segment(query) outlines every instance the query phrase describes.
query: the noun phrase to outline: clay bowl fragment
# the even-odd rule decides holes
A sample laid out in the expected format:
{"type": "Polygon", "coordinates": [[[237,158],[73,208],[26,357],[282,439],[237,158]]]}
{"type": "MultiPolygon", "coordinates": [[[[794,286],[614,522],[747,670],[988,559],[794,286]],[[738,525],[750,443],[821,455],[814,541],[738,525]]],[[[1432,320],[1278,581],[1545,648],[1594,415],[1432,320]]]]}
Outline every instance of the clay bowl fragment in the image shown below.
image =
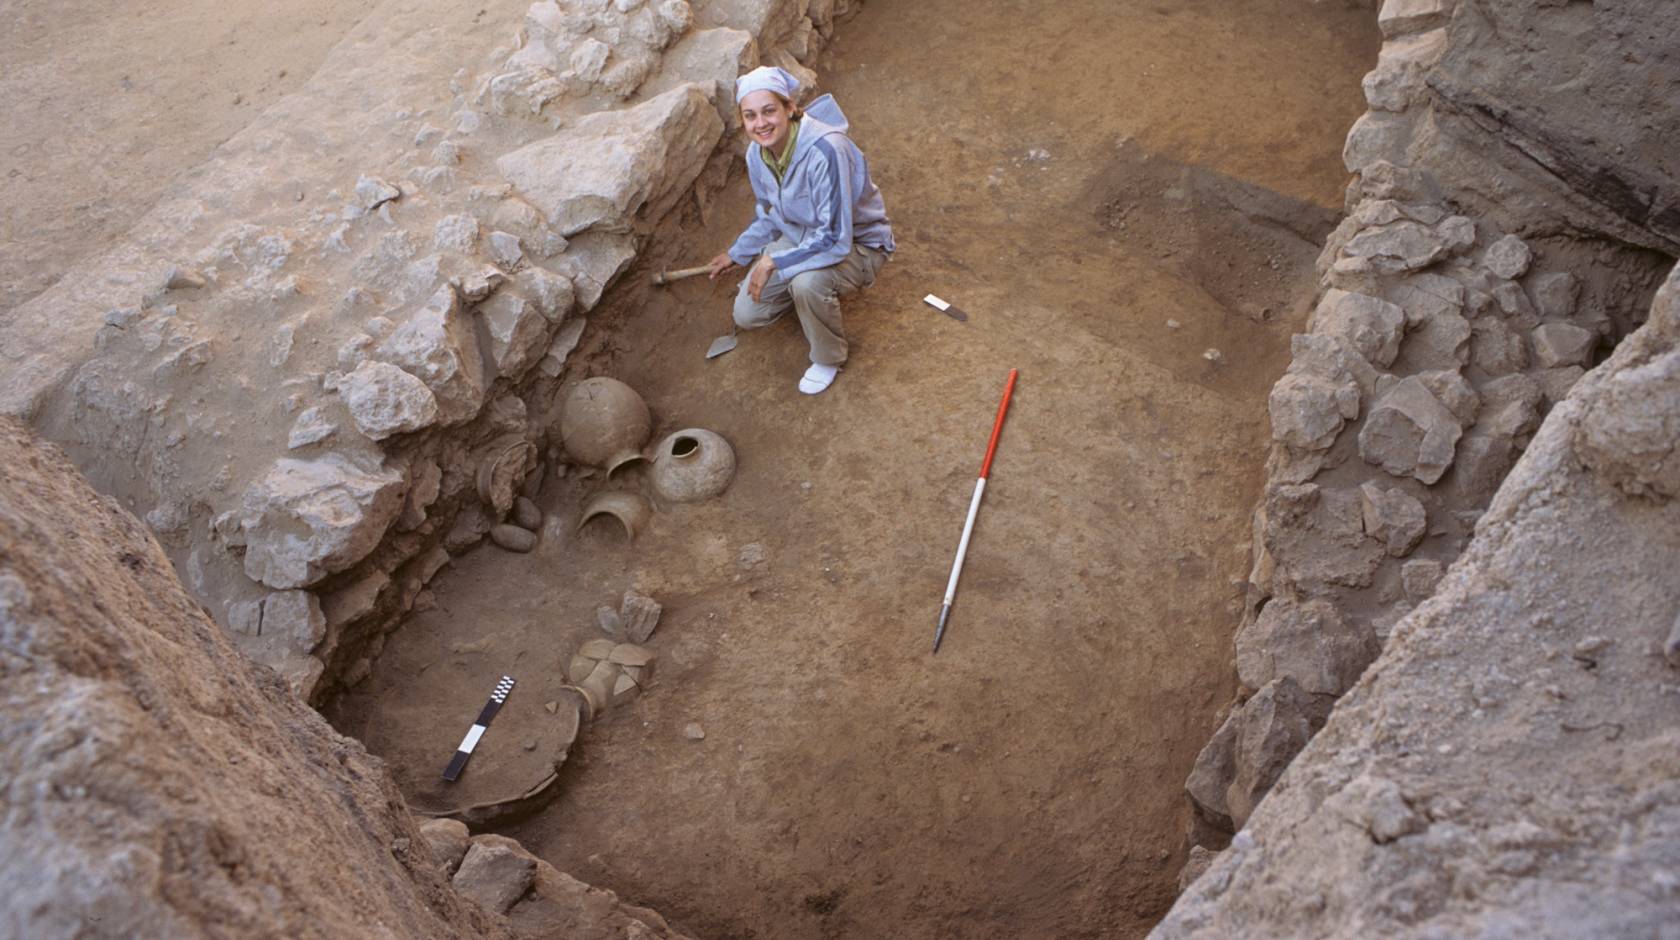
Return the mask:
{"type": "Polygon", "coordinates": [[[440,773],[408,782],[405,792],[411,807],[423,816],[457,819],[475,828],[499,825],[521,818],[545,806],[558,794],[558,773],[578,735],[585,703],[575,691],[562,689],[557,712],[550,715],[534,697],[512,697],[480,741],[464,771],[454,783],[443,781],[440,773]],[[536,748],[526,748],[534,740],[536,748]]]}

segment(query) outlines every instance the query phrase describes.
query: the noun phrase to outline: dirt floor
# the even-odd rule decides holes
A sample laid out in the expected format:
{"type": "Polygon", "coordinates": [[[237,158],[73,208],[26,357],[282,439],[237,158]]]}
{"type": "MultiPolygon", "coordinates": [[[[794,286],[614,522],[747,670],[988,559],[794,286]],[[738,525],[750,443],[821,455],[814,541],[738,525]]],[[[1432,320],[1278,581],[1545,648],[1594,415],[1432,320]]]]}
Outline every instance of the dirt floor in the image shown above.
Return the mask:
{"type": "Polygon", "coordinates": [[[186,172],[270,105],[303,84],[339,40],[377,4],[377,0],[284,0],[259,4],[193,0],[0,0],[0,120],[0,175],[5,181],[0,213],[0,316],[52,285],[77,259],[108,248],[186,172]]]}
{"type": "MultiPolygon", "coordinates": [[[[437,585],[437,605],[395,634],[373,676],[329,710],[336,724],[385,754],[411,794],[422,800],[483,697],[503,672],[521,681],[484,746],[534,742],[575,645],[596,635],[594,610],[633,584],[664,602],[655,688],[583,729],[551,807],[508,831],[563,869],[658,909],[700,937],[1103,937],[1141,935],[1170,905],[1190,818],[1181,783],[1233,690],[1230,641],[1264,448],[1264,403],[1312,292],[1311,262],[1341,200],[1341,136],[1362,107],[1358,83],[1378,43],[1369,12],[1286,0],[1144,4],[876,0],[840,31],[824,70],[885,193],[901,249],[875,286],[845,307],[854,357],[831,391],[812,399],[795,393],[806,349],[790,317],[710,363],[700,353],[726,327],[732,286],[690,281],[660,292],[643,285],[654,269],[700,262],[725,246],[752,211],[741,175],[702,223],[669,230],[594,316],[584,360],[642,391],[662,433],[693,425],[721,431],[738,449],[740,473],[721,500],[663,511],[634,545],[599,523],[522,557],[486,547],[458,560],[437,585]],[[928,653],[941,595],[998,396],[1009,368],[1022,373],[943,652],[928,653]],[[961,324],[919,303],[934,291],[973,315],[961,324]]],[[[601,480],[574,475],[551,479],[540,501],[568,526],[601,480]]]]}

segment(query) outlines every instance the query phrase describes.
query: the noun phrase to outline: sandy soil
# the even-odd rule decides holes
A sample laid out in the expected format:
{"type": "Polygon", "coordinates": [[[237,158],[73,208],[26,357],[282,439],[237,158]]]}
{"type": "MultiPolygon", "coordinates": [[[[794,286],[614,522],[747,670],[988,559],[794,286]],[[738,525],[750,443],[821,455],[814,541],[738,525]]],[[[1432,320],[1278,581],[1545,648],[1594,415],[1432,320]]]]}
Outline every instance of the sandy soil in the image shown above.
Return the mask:
{"type": "Polygon", "coordinates": [[[197,166],[215,148],[269,106],[304,83],[338,41],[377,4],[377,0],[294,0],[257,4],[191,0],[143,0],[118,4],[93,0],[0,0],[0,125],[5,128],[0,158],[5,197],[0,207],[0,316],[53,284],[79,257],[109,248],[162,195],[177,176],[197,166]]]}
{"type": "MultiPolygon", "coordinates": [[[[726,327],[732,287],[691,281],[661,292],[644,286],[649,272],[711,257],[751,214],[742,176],[702,222],[669,229],[595,316],[583,361],[642,390],[663,432],[696,425],[723,432],[738,448],[740,474],[721,500],[665,510],[633,546],[605,525],[516,556],[487,547],[456,561],[437,587],[438,603],[395,634],[373,676],[328,711],[341,730],[363,737],[411,788],[438,772],[498,675],[522,682],[484,746],[520,746],[544,720],[574,646],[594,634],[594,611],[633,583],[666,603],[656,688],[586,728],[563,771],[560,799],[511,831],[561,868],[658,909],[702,937],[1083,937],[1140,935],[1170,904],[1189,819],[1181,784],[1232,690],[1230,638],[1264,449],[1264,399],[1312,291],[1311,263],[1344,183],[1338,151],[1377,43],[1368,12],[1288,0],[1133,4],[877,0],[842,29],[825,71],[885,192],[902,248],[874,288],[846,306],[854,359],[831,391],[812,399],[794,393],[806,350],[790,317],[710,363],[700,353],[726,327]],[[1022,373],[944,651],[929,655],[938,602],[1007,369],[1022,373]],[[931,291],[963,306],[973,318],[960,324],[919,303],[931,291]]],[[[540,502],[568,524],[601,480],[576,474],[551,479],[540,502]]]]}

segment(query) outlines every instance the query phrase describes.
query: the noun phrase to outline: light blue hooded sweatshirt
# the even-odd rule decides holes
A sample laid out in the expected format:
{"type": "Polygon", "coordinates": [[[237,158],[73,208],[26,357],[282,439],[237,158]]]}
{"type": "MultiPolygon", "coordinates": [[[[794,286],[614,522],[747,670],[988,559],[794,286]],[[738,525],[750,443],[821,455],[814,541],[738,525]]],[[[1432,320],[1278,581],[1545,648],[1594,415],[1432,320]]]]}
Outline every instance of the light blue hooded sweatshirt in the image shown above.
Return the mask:
{"type": "Polygon", "coordinates": [[[750,265],[764,249],[781,237],[795,244],[795,248],[770,255],[773,263],[785,280],[805,271],[829,267],[841,262],[856,244],[890,253],[896,248],[881,193],[870,177],[865,157],[846,135],[849,124],[831,95],[823,95],[806,107],[795,144],[794,156],[779,183],[763,159],[757,142],[749,143],[746,157],[751,185],[757,200],[756,218],[728,249],[728,256],[739,265],[750,265]]]}

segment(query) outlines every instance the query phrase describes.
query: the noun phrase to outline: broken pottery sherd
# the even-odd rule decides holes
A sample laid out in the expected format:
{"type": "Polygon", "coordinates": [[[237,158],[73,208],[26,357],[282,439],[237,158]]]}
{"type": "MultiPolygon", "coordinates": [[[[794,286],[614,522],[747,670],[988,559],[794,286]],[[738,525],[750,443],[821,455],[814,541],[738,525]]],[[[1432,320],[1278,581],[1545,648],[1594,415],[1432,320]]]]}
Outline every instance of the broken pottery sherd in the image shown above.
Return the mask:
{"type": "Polygon", "coordinates": [[[609,476],[627,463],[644,459],[639,450],[651,434],[652,422],[648,408],[639,394],[623,382],[607,377],[594,377],[579,383],[569,393],[562,408],[560,423],[561,440],[567,452],[579,462],[605,469],[609,476]]]}
{"type": "Polygon", "coordinates": [[[494,509],[497,517],[505,515],[512,509],[518,485],[537,460],[536,446],[520,435],[506,435],[492,443],[481,460],[476,475],[477,492],[484,503],[494,509]]]}
{"type": "Polygon", "coordinates": [[[730,444],[720,435],[706,429],[692,428],[671,433],[655,448],[649,478],[655,493],[663,500],[682,503],[699,501],[720,495],[729,486],[736,468],[735,454],[730,444]]]}
{"type": "Polygon", "coordinates": [[[626,591],[622,598],[618,616],[625,638],[632,643],[643,643],[649,639],[657,626],[663,610],[662,606],[652,598],[631,589],[626,591]]]}
{"type": "Polygon", "coordinates": [[[600,515],[609,515],[619,520],[632,542],[651,516],[652,509],[647,499],[639,494],[619,491],[613,491],[600,494],[591,500],[584,508],[576,528],[580,532],[588,522],[600,515]]]}

